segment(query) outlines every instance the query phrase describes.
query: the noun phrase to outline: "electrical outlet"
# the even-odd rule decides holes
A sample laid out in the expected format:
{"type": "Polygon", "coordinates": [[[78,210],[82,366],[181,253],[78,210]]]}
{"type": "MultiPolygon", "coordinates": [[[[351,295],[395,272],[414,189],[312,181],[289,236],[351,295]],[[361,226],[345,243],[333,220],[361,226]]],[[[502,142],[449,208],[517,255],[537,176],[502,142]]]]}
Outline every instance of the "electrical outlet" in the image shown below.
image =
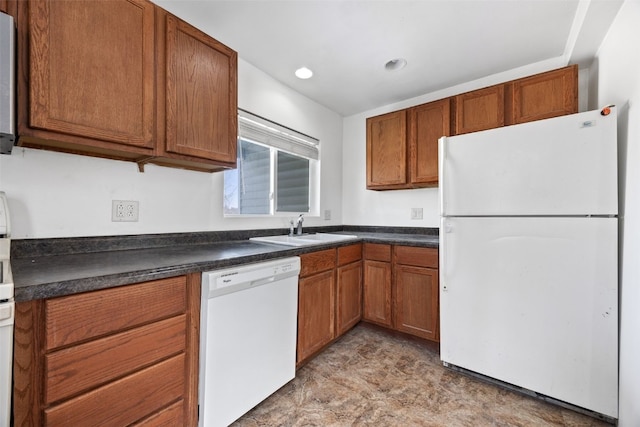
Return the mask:
{"type": "Polygon", "coordinates": [[[112,200],[112,222],[137,222],[139,217],[139,201],[112,200]]]}
{"type": "Polygon", "coordinates": [[[331,210],[327,209],[328,210],[324,210],[324,220],[330,220],[331,218],[331,210]]]}
{"type": "Polygon", "coordinates": [[[423,218],[423,209],[421,208],[411,208],[411,219],[414,220],[422,220],[423,218]]]}

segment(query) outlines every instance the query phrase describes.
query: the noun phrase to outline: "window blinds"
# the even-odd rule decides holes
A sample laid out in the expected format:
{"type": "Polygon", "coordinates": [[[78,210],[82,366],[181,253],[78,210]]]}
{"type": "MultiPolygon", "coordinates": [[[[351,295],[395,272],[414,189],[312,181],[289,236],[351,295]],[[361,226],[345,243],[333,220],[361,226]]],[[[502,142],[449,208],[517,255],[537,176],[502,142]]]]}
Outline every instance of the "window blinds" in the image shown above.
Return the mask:
{"type": "Polygon", "coordinates": [[[319,160],[319,140],[308,136],[243,110],[238,109],[239,136],[243,139],[270,146],[286,152],[314,160],[319,160]]]}

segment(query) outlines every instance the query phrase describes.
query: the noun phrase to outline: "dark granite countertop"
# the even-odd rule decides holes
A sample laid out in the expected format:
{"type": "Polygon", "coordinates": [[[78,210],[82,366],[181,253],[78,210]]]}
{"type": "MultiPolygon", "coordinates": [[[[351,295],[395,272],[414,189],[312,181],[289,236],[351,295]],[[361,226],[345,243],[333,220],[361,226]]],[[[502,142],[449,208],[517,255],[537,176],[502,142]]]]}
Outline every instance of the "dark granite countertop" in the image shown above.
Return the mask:
{"type": "Polygon", "coordinates": [[[16,302],[54,297],[197,272],[291,256],[295,256],[314,251],[351,244],[358,241],[428,247],[438,247],[437,229],[400,229],[396,228],[346,227],[335,227],[311,229],[316,232],[335,232],[359,236],[357,240],[301,247],[294,247],[249,241],[249,236],[278,234],[279,230],[210,233],[144,236],[135,236],[100,238],[51,239],[16,241],[12,242],[12,266],[15,288],[15,298],[16,302]]]}

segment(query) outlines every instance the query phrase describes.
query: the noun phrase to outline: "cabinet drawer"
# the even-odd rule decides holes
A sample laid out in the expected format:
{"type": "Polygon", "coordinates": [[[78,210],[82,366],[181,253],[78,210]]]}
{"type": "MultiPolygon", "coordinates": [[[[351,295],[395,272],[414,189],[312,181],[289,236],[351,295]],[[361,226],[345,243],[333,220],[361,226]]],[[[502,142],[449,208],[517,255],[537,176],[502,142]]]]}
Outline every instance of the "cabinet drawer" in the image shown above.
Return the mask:
{"type": "Polygon", "coordinates": [[[391,245],[385,244],[381,244],[365,243],[364,248],[364,258],[368,260],[391,262],[391,245]]]}
{"type": "Polygon", "coordinates": [[[75,346],[56,351],[45,356],[45,363],[48,380],[45,389],[45,403],[51,403],[108,382],[185,350],[186,342],[186,318],[184,314],[175,317],[75,346]]]}
{"type": "Polygon", "coordinates": [[[362,243],[340,247],[338,249],[338,265],[340,266],[354,262],[362,260],[362,243]]]}
{"type": "Polygon", "coordinates": [[[434,248],[411,247],[407,246],[394,246],[394,260],[396,264],[400,264],[407,265],[425,267],[437,269],[438,267],[438,250],[434,248]]]}
{"type": "Polygon", "coordinates": [[[301,262],[301,268],[300,277],[305,277],[315,273],[333,269],[336,267],[336,249],[328,249],[325,250],[304,254],[300,256],[301,262]]]}
{"type": "Polygon", "coordinates": [[[174,426],[181,425],[184,421],[184,402],[182,399],[150,416],[131,426],[134,427],[141,427],[174,426]]]}
{"type": "Polygon", "coordinates": [[[46,338],[45,349],[52,349],[127,329],[150,322],[184,313],[186,309],[186,276],[181,276],[133,285],[101,290],[47,300],[45,304],[45,312],[46,338]]]}
{"type": "Polygon", "coordinates": [[[128,425],[163,408],[171,403],[180,399],[184,390],[185,370],[185,355],[181,354],[92,391],[81,395],[62,404],[54,406],[45,410],[45,424],[49,426],[77,426],[114,425],[128,425]]]}

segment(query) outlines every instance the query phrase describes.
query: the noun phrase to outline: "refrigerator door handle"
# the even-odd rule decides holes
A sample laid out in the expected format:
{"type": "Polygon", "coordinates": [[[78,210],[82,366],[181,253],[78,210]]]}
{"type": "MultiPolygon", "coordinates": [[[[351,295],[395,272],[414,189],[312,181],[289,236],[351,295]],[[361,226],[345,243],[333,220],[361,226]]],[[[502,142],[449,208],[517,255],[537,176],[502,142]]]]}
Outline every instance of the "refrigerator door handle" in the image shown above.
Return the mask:
{"type": "Polygon", "coordinates": [[[440,178],[439,179],[439,193],[440,215],[443,216],[446,214],[444,192],[445,194],[445,184],[446,180],[443,179],[444,175],[444,167],[446,156],[446,150],[445,145],[447,138],[444,136],[438,139],[438,150],[439,154],[438,159],[438,169],[440,178]]]}
{"type": "MultiPolygon", "coordinates": [[[[448,257],[446,249],[447,247],[447,237],[443,235],[440,239],[439,245],[440,263],[439,268],[440,276],[439,278],[442,292],[446,292],[448,290],[447,286],[446,277],[446,264],[448,257]]],[[[443,233],[451,233],[452,227],[447,222],[447,218],[442,218],[441,229],[443,233]]]]}

